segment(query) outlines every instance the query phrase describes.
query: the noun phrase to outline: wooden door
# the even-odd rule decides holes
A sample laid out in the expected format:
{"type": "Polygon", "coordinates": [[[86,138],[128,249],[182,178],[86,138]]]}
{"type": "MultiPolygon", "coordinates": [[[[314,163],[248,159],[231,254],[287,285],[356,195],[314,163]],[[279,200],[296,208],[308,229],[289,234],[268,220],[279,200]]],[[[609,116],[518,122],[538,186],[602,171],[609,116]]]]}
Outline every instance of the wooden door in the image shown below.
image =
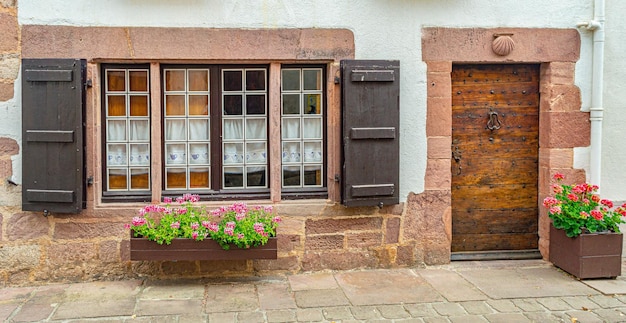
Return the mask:
{"type": "Polygon", "coordinates": [[[530,250],[538,248],[538,148],[539,100],[539,65],[514,65],[454,65],[452,71],[452,158],[451,162],[452,182],[452,252],[476,252],[502,250],[530,250]]]}

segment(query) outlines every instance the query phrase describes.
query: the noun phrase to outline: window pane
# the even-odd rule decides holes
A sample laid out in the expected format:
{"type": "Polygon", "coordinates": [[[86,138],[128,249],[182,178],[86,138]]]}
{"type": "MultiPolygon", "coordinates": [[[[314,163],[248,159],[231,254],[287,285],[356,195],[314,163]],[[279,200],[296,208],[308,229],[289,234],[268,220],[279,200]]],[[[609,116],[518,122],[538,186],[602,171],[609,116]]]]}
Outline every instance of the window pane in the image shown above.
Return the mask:
{"type": "Polygon", "coordinates": [[[150,126],[148,120],[134,120],[130,119],[130,126],[129,141],[149,141],[150,137],[150,126]]]}
{"type": "Polygon", "coordinates": [[[315,166],[304,166],[304,186],[321,186],[322,184],[322,170],[321,165],[317,165],[315,166]]]}
{"type": "Polygon", "coordinates": [[[246,70],[246,90],[248,91],[261,90],[265,90],[265,70],[246,70]]]}
{"type": "Polygon", "coordinates": [[[243,91],[242,71],[240,70],[227,70],[223,72],[223,91],[243,91]]]}
{"type": "Polygon", "coordinates": [[[223,100],[224,109],[223,110],[224,115],[242,115],[242,111],[243,100],[241,95],[224,95],[223,100]]]}
{"type": "Polygon", "coordinates": [[[126,141],[126,135],[127,131],[126,126],[126,119],[121,120],[109,120],[107,123],[107,141],[126,141]]]}
{"type": "Polygon", "coordinates": [[[109,144],[107,147],[107,165],[123,166],[127,164],[127,155],[126,144],[109,144]]]}
{"type": "Polygon", "coordinates": [[[223,153],[223,164],[239,164],[243,163],[244,151],[242,143],[225,143],[223,153]]]}
{"type": "Polygon", "coordinates": [[[322,160],[322,142],[305,142],[304,145],[304,162],[321,162],[322,160]]]}
{"type": "Polygon", "coordinates": [[[249,117],[246,121],[246,139],[265,139],[267,134],[266,127],[266,118],[260,119],[250,119],[249,117]]]}
{"type": "Polygon", "coordinates": [[[320,69],[310,70],[305,69],[303,72],[303,82],[304,86],[303,89],[304,91],[317,90],[321,90],[322,88],[322,74],[320,69]]]}
{"type": "Polygon", "coordinates": [[[304,118],[303,121],[303,138],[320,139],[322,138],[322,119],[320,118],[304,118]]]}
{"type": "Polygon", "coordinates": [[[129,75],[130,91],[135,92],[147,92],[148,90],[148,72],[146,71],[129,71],[129,75]]]}
{"type": "Polygon", "coordinates": [[[301,161],[301,157],[300,142],[283,142],[282,147],[282,161],[285,163],[298,163],[301,161]]]}
{"type": "Polygon", "coordinates": [[[166,189],[186,189],[187,187],[186,182],[187,184],[186,177],[186,168],[166,168],[166,189]]]}
{"type": "Polygon", "coordinates": [[[207,95],[189,95],[189,115],[191,116],[195,115],[204,116],[209,116],[209,99],[207,95]]]}
{"type": "Polygon", "coordinates": [[[251,114],[258,114],[262,115],[265,114],[266,107],[265,100],[265,95],[246,95],[246,114],[250,115],[251,114]]]}
{"type": "Polygon", "coordinates": [[[166,140],[177,140],[179,141],[186,140],[187,136],[185,124],[185,119],[166,119],[165,130],[165,134],[166,140]]]}
{"type": "Polygon", "coordinates": [[[127,169],[108,169],[108,190],[127,190],[128,187],[127,182],[127,169]]]}
{"type": "Polygon", "coordinates": [[[224,182],[223,184],[224,188],[243,188],[243,167],[224,167],[224,182]]]}
{"type": "Polygon", "coordinates": [[[266,142],[260,143],[246,143],[246,164],[254,164],[256,163],[265,164],[267,161],[266,142]]]}
{"type": "Polygon", "coordinates": [[[282,69],[282,91],[300,91],[300,69],[282,69]]]}
{"type": "Polygon", "coordinates": [[[300,114],[300,95],[298,94],[283,94],[282,97],[282,108],[283,106],[282,113],[285,114],[300,114]]]}
{"type": "Polygon", "coordinates": [[[181,116],[185,115],[185,95],[165,95],[165,112],[166,116],[181,116]]]}
{"type": "Polygon", "coordinates": [[[166,144],[166,165],[186,164],[186,158],[185,144],[166,144]]]}
{"type": "Polygon", "coordinates": [[[247,183],[246,183],[248,187],[265,187],[266,185],[266,168],[264,167],[247,167],[246,172],[246,179],[247,183]]]}
{"type": "Polygon", "coordinates": [[[305,94],[304,97],[305,114],[321,114],[321,106],[320,102],[321,98],[321,94],[305,94]]]}
{"type": "Polygon", "coordinates": [[[209,164],[210,159],[209,150],[209,144],[190,144],[189,147],[190,154],[189,159],[189,164],[209,164]]]}
{"type": "Polygon", "coordinates": [[[208,70],[188,70],[188,77],[189,91],[209,91],[209,77],[208,70]]]}
{"type": "Polygon", "coordinates": [[[185,91],[185,70],[165,70],[165,91],[185,91]]]}
{"type": "Polygon", "coordinates": [[[209,168],[190,168],[189,171],[190,184],[190,188],[201,189],[205,189],[209,188],[210,178],[209,168]]]}
{"type": "Polygon", "coordinates": [[[300,118],[283,118],[282,127],[282,138],[285,139],[296,139],[300,138],[300,118]]]}
{"type": "Polygon", "coordinates": [[[148,111],[148,96],[146,95],[131,95],[130,98],[130,115],[133,116],[148,116],[149,112],[148,111]]]}
{"type": "Polygon", "coordinates": [[[147,144],[130,144],[130,151],[131,153],[129,159],[131,165],[149,165],[150,159],[150,146],[147,144]]]}
{"type": "Polygon", "coordinates": [[[282,170],[283,174],[282,178],[283,186],[293,186],[300,187],[301,185],[301,170],[300,166],[284,166],[282,170]]]}
{"type": "Polygon", "coordinates": [[[107,91],[111,92],[116,91],[126,91],[125,81],[125,77],[126,73],[124,70],[108,70],[106,74],[107,76],[107,91]]]}
{"type": "Polygon", "coordinates": [[[142,168],[138,169],[132,169],[130,170],[131,174],[131,186],[130,188],[135,190],[139,189],[140,190],[144,190],[149,189],[149,168],[142,168]]]}
{"type": "Polygon", "coordinates": [[[126,116],[126,97],[122,95],[121,96],[117,95],[110,95],[108,96],[107,97],[107,115],[110,116],[126,116]]]}
{"type": "Polygon", "coordinates": [[[205,141],[209,139],[209,119],[189,119],[189,140],[198,141],[205,141]]]}
{"type": "Polygon", "coordinates": [[[224,119],[223,124],[223,140],[238,140],[243,139],[243,119],[236,118],[238,119],[224,119]]]}

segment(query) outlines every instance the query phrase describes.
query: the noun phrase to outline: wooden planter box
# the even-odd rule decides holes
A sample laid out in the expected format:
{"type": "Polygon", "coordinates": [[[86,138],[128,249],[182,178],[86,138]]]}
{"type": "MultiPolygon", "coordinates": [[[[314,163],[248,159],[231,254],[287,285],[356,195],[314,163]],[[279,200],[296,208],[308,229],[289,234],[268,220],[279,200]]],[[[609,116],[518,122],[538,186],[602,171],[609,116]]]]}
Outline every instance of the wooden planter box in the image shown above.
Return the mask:
{"type": "Polygon", "coordinates": [[[568,238],[564,231],[550,226],[550,234],[549,260],[556,266],[580,279],[597,278],[614,278],[621,275],[621,257],[623,240],[621,233],[604,233],[582,234],[575,238],[568,238]]]}
{"type": "Polygon", "coordinates": [[[266,245],[246,249],[242,249],[233,245],[229,250],[225,250],[217,243],[209,238],[202,241],[196,241],[189,239],[174,239],[169,246],[165,244],[161,245],[155,242],[139,237],[133,237],[131,230],[130,249],[130,260],[172,261],[219,260],[235,260],[258,259],[277,259],[277,237],[270,237],[266,245]]]}

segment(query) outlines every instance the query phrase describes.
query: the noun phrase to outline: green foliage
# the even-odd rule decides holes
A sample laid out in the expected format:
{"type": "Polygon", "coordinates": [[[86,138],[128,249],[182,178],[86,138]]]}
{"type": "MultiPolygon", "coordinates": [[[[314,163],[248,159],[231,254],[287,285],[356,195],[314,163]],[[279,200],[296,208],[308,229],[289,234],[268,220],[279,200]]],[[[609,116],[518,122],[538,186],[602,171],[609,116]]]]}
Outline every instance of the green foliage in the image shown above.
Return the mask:
{"type": "MultiPolygon", "coordinates": [[[[552,188],[554,196],[545,197],[543,204],[548,210],[548,215],[552,220],[555,228],[564,230],[568,237],[574,237],[586,232],[590,233],[611,231],[612,232],[620,232],[618,224],[625,223],[623,216],[626,216],[626,203],[618,207],[614,208],[613,202],[606,199],[602,199],[596,194],[598,186],[585,183],[576,185],[554,184],[552,188]]],[[[563,174],[557,173],[552,177],[560,183],[564,178],[563,174]]]]}

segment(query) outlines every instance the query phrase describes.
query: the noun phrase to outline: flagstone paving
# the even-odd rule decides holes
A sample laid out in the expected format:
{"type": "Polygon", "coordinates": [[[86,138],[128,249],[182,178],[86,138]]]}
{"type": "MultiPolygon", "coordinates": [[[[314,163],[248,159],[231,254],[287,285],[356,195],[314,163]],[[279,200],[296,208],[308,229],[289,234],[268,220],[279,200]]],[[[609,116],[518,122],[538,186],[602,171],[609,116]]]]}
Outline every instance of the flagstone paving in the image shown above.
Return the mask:
{"type": "Polygon", "coordinates": [[[0,322],[255,322],[507,322],[626,322],[626,277],[621,276],[616,279],[580,281],[541,260],[519,260],[512,261],[456,262],[448,265],[423,268],[364,270],[297,274],[280,277],[224,280],[218,283],[212,280],[142,280],[108,281],[23,287],[0,288],[0,322]]]}

